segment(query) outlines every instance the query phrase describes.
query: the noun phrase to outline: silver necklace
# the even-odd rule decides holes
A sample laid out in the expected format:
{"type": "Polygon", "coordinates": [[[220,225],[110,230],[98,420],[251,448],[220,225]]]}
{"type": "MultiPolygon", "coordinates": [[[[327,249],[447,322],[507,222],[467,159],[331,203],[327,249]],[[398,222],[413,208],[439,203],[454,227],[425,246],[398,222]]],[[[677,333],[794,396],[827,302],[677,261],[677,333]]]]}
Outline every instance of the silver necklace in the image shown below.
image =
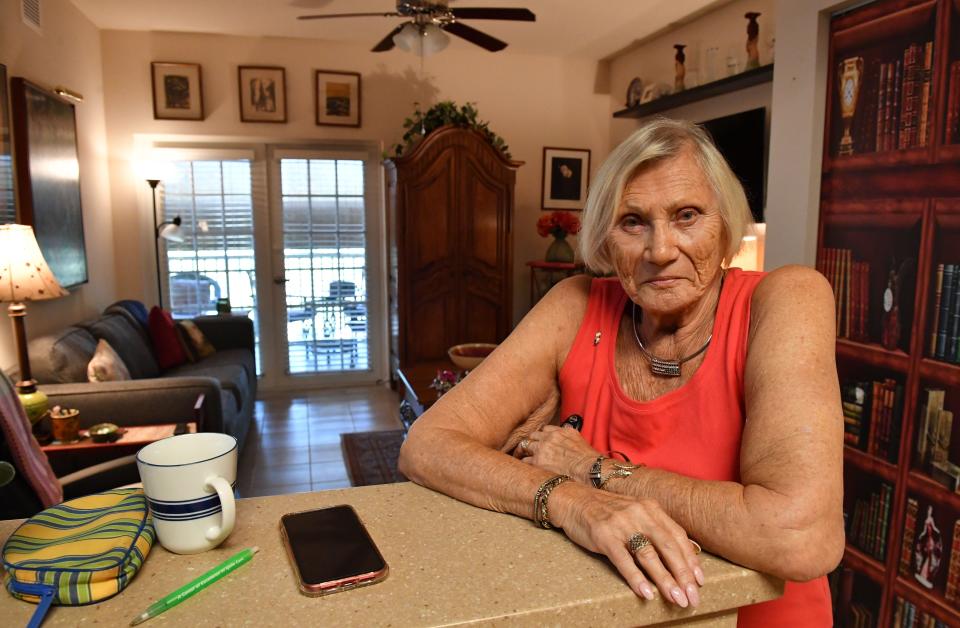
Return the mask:
{"type": "Polygon", "coordinates": [[[656,357],[647,351],[639,337],[636,313],[636,303],[632,301],[632,325],[635,338],[638,345],[642,353],[649,363],[653,374],[658,376],[675,378],[681,375],[681,365],[686,362],[696,357],[705,351],[709,345],[712,339],[712,333],[698,350],[691,354],[678,360],[668,360],[656,357]]]}

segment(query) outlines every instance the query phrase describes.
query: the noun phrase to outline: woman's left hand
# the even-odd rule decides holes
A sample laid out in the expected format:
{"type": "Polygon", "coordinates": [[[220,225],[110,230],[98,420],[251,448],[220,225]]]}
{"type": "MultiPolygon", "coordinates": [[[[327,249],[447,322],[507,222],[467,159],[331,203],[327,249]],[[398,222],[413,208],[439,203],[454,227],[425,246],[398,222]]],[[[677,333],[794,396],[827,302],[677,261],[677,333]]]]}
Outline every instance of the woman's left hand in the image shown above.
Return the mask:
{"type": "Polygon", "coordinates": [[[533,433],[519,444],[515,451],[515,455],[520,457],[522,461],[558,474],[564,474],[584,483],[589,483],[589,471],[597,457],[601,454],[592,448],[577,430],[571,427],[560,427],[549,425],[533,433]]]}

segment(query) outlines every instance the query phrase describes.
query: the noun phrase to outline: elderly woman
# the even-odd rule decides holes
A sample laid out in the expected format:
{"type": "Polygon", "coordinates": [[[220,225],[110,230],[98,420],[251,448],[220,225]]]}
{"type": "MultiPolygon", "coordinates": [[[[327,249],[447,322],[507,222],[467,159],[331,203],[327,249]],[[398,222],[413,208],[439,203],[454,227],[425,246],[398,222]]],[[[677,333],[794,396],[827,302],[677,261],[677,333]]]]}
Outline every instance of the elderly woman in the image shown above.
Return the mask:
{"type": "Polygon", "coordinates": [[[588,198],[579,245],[586,265],[609,278],[574,277],[554,286],[489,358],[415,422],[401,453],[400,469],[414,481],[478,506],[528,517],[545,528],[559,528],[583,548],[606,555],[635,593],[648,601],[659,594],[681,607],[696,606],[706,577],[697,556],[699,546],[730,560],[788,580],[783,598],[741,609],[739,626],[822,626],[831,624],[830,598],[825,576],[840,560],[844,546],[842,511],[842,419],[834,352],[834,298],[827,281],[812,269],[791,265],[766,274],[723,267],[737,251],[751,219],[742,187],[706,134],[693,124],[656,118],[615,149],[600,170],[588,198]],[[582,430],[550,424],[574,414],[582,415],[582,430]]]}

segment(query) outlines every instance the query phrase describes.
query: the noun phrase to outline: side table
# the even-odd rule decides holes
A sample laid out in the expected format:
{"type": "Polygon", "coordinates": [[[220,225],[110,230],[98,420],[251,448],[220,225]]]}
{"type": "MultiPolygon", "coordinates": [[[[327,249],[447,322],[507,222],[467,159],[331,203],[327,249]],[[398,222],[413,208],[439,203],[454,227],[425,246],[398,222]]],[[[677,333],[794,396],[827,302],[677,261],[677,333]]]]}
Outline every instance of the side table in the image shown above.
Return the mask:
{"type": "Polygon", "coordinates": [[[562,279],[584,272],[585,268],[583,263],[548,262],[542,261],[530,261],[526,263],[530,270],[530,306],[533,307],[546,292],[562,279]]]}
{"type": "MultiPolygon", "coordinates": [[[[80,430],[80,440],[74,443],[60,444],[50,444],[41,446],[41,450],[45,452],[55,473],[59,477],[105,461],[136,453],[143,446],[173,435],[177,425],[176,423],[126,427],[120,438],[114,442],[96,443],[90,438],[87,430],[80,430]]],[[[186,422],[188,432],[195,433],[197,429],[197,422],[186,422]]]]}

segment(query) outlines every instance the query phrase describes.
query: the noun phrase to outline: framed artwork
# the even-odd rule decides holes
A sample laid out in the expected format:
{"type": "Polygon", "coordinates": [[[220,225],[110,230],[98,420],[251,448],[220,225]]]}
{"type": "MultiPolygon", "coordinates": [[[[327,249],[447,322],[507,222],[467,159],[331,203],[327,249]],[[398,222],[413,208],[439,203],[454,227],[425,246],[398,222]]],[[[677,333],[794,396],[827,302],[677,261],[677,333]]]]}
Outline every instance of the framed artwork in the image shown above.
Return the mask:
{"type": "Polygon", "coordinates": [[[546,210],[583,210],[586,201],[590,164],[590,149],[543,147],[542,208],[546,210]]]}
{"type": "Polygon", "coordinates": [[[315,75],[316,115],[316,125],[323,125],[361,127],[361,77],[359,73],[324,70],[316,70],[315,75]]]}
{"type": "Polygon", "coordinates": [[[287,111],[285,81],[285,69],[281,67],[253,66],[238,66],[239,95],[240,99],[240,118],[242,122],[264,122],[285,123],[287,119],[287,111]]]}
{"type": "Polygon", "coordinates": [[[154,119],[195,120],[204,120],[202,93],[201,65],[188,63],[152,62],[151,67],[154,113],[154,119]]]}
{"type": "Polygon", "coordinates": [[[14,193],[13,172],[13,163],[10,120],[8,105],[7,80],[6,67],[0,63],[0,224],[16,222],[16,209],[14,193]]]}
{"type": "Polygon", "coordinates": [[[74,105],[50,92],[20,77],[14,77],[11,82],[13,131],[15,146],[17,188],[20,202],[20,222],[33,226],[39,246],[49,266],[62,286],[70,288],[88,281],[80,185],[80,173],[74,105]]]}

